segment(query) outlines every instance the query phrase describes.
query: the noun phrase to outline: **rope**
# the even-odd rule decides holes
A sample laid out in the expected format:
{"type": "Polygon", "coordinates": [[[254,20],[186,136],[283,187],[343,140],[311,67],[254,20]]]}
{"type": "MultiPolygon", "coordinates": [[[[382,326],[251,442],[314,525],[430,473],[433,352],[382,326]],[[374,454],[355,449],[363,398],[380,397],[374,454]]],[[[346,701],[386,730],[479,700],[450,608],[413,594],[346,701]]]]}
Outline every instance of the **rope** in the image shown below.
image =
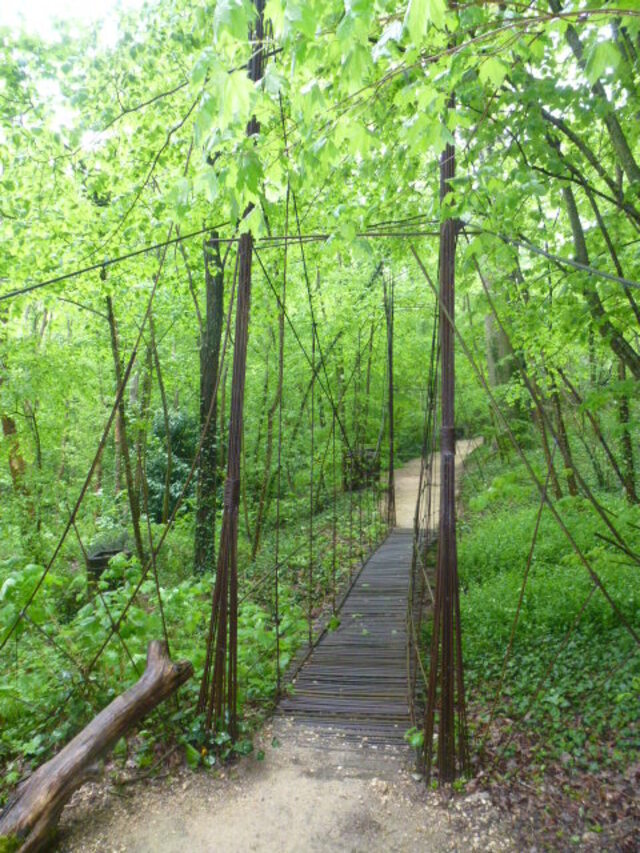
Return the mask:
{"type": "Polygon", "coordinates": [[[313,552],[314,538],[314,472],[315,428],[315,368],[316,336],[315,321],[312,321],[312,363],[310,423],[311,428],[310,459],[309,502],[309,544],[308,567],[308,640],[309,648],[313,645],[313,563],[314,556],[313,552]]]}
{"type": "MultiPolygon", "coordinates": [[[[285,243],[283,267],[283,281],[279,312],[279,349],[278,372],[279,392],[278,417],[277,479],[275,549],[275,560],[276,566],[274,584],[276,637],[276,686],[278,695],[281,689],[280,656],[280,623],[279,600],[279,560],[280,538],[281,508],[282,441],[283,437],[283,395],[285,328],[285,317],[288,247],[285,243]]],[[[287,190],[285,206],[285,234],[288,234],[290,185],[287,181],[287,190]]]]}
{"type": "Polygon", "coordinates": [[[228,224],[228,222],[222,222],[217,225],[204,227],[193,232],[150,245],[123,255],[94,264],[35,283],[0,295],[0,302],[55,284],[76,278],[87,273],[103,270],[111,266],[141,255],[156,251],[192,238],[215,230],[228,224]]]}

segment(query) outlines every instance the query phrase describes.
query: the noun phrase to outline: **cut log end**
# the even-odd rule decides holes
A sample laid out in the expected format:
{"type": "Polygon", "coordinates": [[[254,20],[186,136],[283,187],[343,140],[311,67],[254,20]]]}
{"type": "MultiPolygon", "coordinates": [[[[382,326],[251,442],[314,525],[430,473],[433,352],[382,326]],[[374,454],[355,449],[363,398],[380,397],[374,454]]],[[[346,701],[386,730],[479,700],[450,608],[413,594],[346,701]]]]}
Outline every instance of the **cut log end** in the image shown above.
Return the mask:
{"type": "Polygon", "coordinates": [[[36,770],[18,789],[14,798],[0,815],[0,853],[9,853],[15,850],[25,853],[42,850],[51,839],[64,806],[77,789],[96,774],[96,762],[112,748],[118,740],[147,714],[188,680],[193,673],[193,665],[188,661],[171,662],[165,642],[153,641],[148,645],[146,669],[140,679],[102,711],[67,745],[56,756],[36,770]]]}

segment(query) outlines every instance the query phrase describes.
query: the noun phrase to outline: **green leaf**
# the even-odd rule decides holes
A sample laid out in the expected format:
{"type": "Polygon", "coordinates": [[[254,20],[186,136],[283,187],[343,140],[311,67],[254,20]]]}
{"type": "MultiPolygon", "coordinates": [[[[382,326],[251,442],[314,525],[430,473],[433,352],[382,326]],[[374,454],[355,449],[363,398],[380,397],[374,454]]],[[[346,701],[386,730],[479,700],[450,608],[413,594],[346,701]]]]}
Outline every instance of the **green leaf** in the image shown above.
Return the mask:
{"type": "Polygon", "coordinates": [[[620,54],[617,48],[612,42],[607,41],[596,44],[589,53],[586,66],[586,75],[589,81],[593,85],[600,78],[607,68],[616,69],[620,61],[620,54]]]}
{"type": "Polygon", "coordinates": [[[267,0],[264,15],[266,20],[269,20],[273,28],[275,37],[278,38],[282,35],[285,23],[285,12],[282,0],[267,0]]]}
{"type": "Polygon", "coordinates": [[[313,5],[306,0],[298,0],[298,2],[289,2],[286,4],[285,17],[285,37],[293,32],[298,31],[308,39],[313,39],[316,29],[316,20],[314,13],[313,5]]]}
{"type": "Polygon", "coordinates": [[[432,23],[437,27],[442,27],[444,23],[445,4],[444,0],[410,0],[404,19],[404,26],[407,30],[411,39],[414,44],[418,44],[426,32],[428,24],[432,23]]]}
{"type": "Polygon", "coordinates": [[[190,744],[186,744],[185,749],[185,756],[188,766],[194,771],[200,764],[201,756],[197,749],[196,749],[190,744]]]}
{"type": "Polygon", "coordinates": [[[502,83],[506,75],[508,68],[502,61],[494,57],[489,57],[479,66],[479,78],[482,83],[491,82],[494,86],[499,87],[502,83]]]}
{"type": "Polygon", "coordinates": [[[235,752],[242,755],[246,755],[250,754],[253,750],[253,745],[252,741],[248,739],[238,741],[233,748],[235,752]]]}
{"type": "Polygon", "coordinates": [[[339,235],[342,240],[347,243],[351,242],[356,238],[357,230],[355,224],[351,222],[346,222],[341,225],[339,231],[339,235]]]}
{"type": "Polygon", "coordinates": [[[424,732],[416,727],[412,727],[405,732],[404,739],[410,746],[417,749],[422,747],[424,743],[424,732]]]}
{"type": "Polygon", "coordinates": [[[215,38],[218,42],[223,33],[227,33],[237,40],[246,40],[248,30],[249,18],[248,9],[244,0],[218,0],[215,8],[213,26],[215,38]]]}

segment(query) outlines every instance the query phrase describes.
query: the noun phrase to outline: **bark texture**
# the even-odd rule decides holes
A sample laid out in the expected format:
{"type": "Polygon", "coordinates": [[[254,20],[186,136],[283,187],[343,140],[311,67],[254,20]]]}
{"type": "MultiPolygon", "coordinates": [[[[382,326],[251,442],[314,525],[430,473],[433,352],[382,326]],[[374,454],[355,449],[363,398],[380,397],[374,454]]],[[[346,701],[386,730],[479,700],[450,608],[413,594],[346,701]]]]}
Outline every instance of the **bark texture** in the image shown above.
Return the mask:
{"type": "Polygon", "coordinates": [[[133,726],[192,676],[193,668],[189,661],[171,663],[165,644],[153,640],[149,645],[145,672],[135,685],[119,696],[93,719],[76,737],[53,758],[35,771],[18,789],[15,797],[0,815],[0,850],[3,842],[10,850],[12,841],[20,853],[43,850],[50,842],[63,808],[77,788],[97,773],[96,762],[133,726]]]}

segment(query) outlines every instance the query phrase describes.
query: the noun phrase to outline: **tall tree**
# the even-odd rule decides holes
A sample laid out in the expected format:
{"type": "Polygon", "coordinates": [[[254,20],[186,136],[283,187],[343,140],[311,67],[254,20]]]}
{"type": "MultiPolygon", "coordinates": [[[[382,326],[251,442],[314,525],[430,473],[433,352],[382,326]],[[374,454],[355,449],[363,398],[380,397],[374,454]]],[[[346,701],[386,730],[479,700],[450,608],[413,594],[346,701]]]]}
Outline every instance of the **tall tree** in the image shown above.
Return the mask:
{"type": "Polygon", "coordinates": [[[200,378],[200,432],[204,435],[200,454],[198,474],[194,566],[197,573],[214,570],[218,475],[217,394],[221,338],[223,327],[224,271],[217,233],[213,233],[204,246],[205,285],[206,291],[206,310],[200,334],[199,374],[200,378]]]}

